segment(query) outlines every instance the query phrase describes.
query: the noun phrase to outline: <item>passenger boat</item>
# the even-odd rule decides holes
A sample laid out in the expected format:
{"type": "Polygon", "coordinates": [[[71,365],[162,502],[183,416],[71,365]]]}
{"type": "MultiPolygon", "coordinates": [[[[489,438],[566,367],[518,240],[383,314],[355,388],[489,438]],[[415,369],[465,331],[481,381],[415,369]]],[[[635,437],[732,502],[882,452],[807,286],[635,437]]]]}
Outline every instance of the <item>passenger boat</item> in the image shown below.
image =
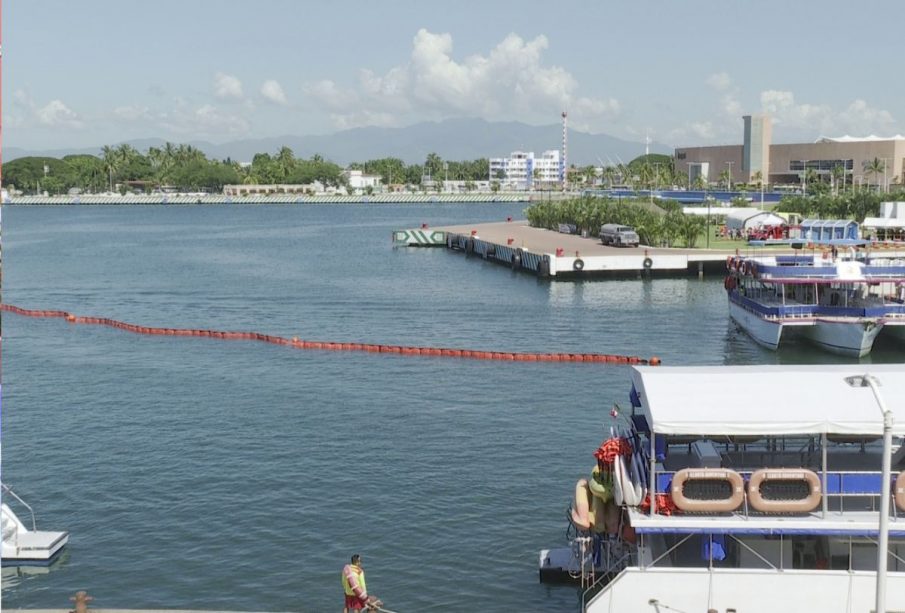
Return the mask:
{"type": "Polygon", "coordinates": [[[905,260],[861,258],[853,249],[843,258],[834,249],[819,255],[787,255],[727,258],[728,273],[723,283],[728,295],[730,317],[756,341],[767,348],[775,350],[790,333],[799,335],[822,348],[835,353],[860,357],[869,353],[877,336],[885,329],[900,340],[905,342],[905,260]]]}
{"type": "Polygon", "coordinates": [[[582,608],[588,613],[619,611],[696,611],[845,612],[874,610],[881,505],[889,505],[886,610],[905,610],[905,384],[905,364],[843,366],[631,367],[631,414],[611,418],[612,434],[595,454],[599,464],[585,482],[602,473],[615,475],[613,456],[639,469],[622,477],[622,488],[639,487],[644,494],[639,504],[625,500],[614,508],[619,525],[612,528],[580,527],[570,521],[570,546],[540,552],[541,581],[570,575],[582,581],[582,608]],[[851,386],[848,377],[871,374],[893,418],[890,481],[882,483],[884,416],[871,389],[851,386]]]}
{"type": "Polygon", "coordinates": [[[4,501],[0,506],[0,522],[2,522],[2,566],[48,566],[58,557],[68,543],[69,533],[64,531],[45,531],[36,529],[34,514],[30,506],[21,499],[6,484],[1,484],[4,497],[11,497],[31,513],[30,530],[4,501]]]}

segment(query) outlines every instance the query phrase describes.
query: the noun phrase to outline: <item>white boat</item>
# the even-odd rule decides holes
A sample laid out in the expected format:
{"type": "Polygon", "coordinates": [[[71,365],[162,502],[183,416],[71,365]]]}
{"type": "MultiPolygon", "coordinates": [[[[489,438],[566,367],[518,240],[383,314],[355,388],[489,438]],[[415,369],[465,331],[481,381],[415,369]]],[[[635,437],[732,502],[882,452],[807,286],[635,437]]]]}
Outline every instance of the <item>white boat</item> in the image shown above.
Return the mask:
{"type": "Polygon", "coordinates": [[[570,547],[541,552],[541,578],[556,576],[551,566],[558,565],[582,580],[582,607],[586,613],[621,611],[767,611],[775,613],[814,611],[844,613],[875,610],[880,506],[889,505],[885,602],[888,611],[905,610],[905,383],[905,364],[889,365],[662,367],[633,366],[630,427],[623,427],[624,452],[640,460],[641,480],[657,493],[649,504],[621,506],[624,526],[613,534],[576,530],[570,547]],[[887,408],[893,415],[890,483],[882,484],[883,416],[871,389],[851,386],[845,378],[865,374],[875,377],[887,408]],[[587,557],[576,562],[576,551],[587,557]]]}
{"type": "Polygon", "coordinates": [[[848,258],[809,255],[736,257],[727,260],[728,274],[724,282],[728,296],[730,317],[758,343],[772,350],[778,349],[785,338],[791,335],[800,336],[826,350],[836,353],[860,357],[870,353],[875,340],[888,324],[892,335],[905,339],[905,261],[861,258],[852,249],[848,258]]]}
{"type": "Polygon", "coordinates": [[[0,523],[2,523],[2,566],[48,566],[58,557],[68,542],[69,532],[36,530],[33,510],[6,485],[2,484],[3,495],[12,497],[31,513],[31,529],[28,528],[5,502],[0,505],[0,523]]]}

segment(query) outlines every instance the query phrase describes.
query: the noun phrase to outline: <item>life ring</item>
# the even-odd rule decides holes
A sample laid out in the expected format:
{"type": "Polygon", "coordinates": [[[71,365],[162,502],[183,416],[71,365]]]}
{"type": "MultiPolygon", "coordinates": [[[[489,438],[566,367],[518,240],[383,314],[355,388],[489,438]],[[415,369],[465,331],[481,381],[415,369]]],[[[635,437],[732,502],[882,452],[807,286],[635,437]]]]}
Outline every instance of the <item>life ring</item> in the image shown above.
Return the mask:
{"type": "Polygon", "coordinates": [[[822,496],[821,485],[818,475],[812,471],[805,469],[760,469],[752,474],[748,484],[748,500],[752,507],[758,511],[768,513],[801,513],[813,511],[820,504],[822,496]],[[788,499],[782,499],[766,497],[762,489],[764,485],[768,485],[771,481],[803,485],[808,494],[800,498],[788,499]]]}
{"type": "Polygon", "coordinates": [[[591,525],[590,518],[589,518],[591,498],[587,479],[579,479],[576,484],[575,495],[575,500],[571,512],[571,517],[574,524],[579,528],[583,530],[589,530],[591,525]]]}
{"type": "Polygon", "coordinates": [[[604,476],[601,476],[599,467],[595,466],[592,471],[592,475],[588,482],[589,491],[595,497],[600,499],[604,502],[609,502],[613,497],[613,490],[612,473],[604,473],[604,476]]]}
{"type": "Polygon", "coordinates": [[[643,266],[646,270],[651,268],[653,263],[651,258],[650,257],[646,257],[643,262],[643,266]]]}
{"type": "Polygon", "coordinates": [[[683,511],[694,512],[730,512],[739,508],[744,500],[744,481],[739,473],[728,469],[682,469],[677,472],[673,478],[671,488],[671,497],[677,508],[683,511]],[[726,482],[729,487],[728,495],[721,498],[693,498],[686,495],[685,490],[688,485],[697,481],[710,482],[726,482]]]}
{"type": "Polygon", "coordinates": [[[905,471],[899,473],[894,485],[894,497],[895,503],[899,510],[905,511],[905,471]]]}
{"type": "Polygon", "coordinates": [[[573,271],[574,269],[577,273],[578,272],[582,271],[584,267],[584,263],[582,259],[578,258],[576,258],[573,263],[573,271]]]}

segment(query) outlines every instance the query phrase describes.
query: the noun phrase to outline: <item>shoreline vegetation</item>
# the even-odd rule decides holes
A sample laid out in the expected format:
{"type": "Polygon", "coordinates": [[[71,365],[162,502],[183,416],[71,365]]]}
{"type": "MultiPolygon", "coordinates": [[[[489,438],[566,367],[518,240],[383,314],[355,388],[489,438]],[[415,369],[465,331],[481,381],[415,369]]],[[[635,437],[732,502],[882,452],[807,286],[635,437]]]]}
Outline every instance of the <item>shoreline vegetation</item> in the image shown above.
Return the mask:
{"type": "Polygon", "coordinates": [[[127,144],[102,147],[101,156],[82,154],[61,157],[22,157],[3,164],[3,184],[10,190],[30,194],[67,195],[72,190],[94,194],[119,191],[120,195],[166,191],[220,193],[225,185],[307,185],[317,183],[327,188],[348,189],[348,183],[342,172],[349,170],[359,170],[367,174],[378,176],[384,186],[392,186],[398,191],[410,191],[411,186],[422,186],[426,179],[436,181],[446,178],[467,182],[488,181],[489,160],[485,158],[468,161],[445,161],[436,153],[429,153],[424,164],[406,164],[399,158],[384,158],[352,163],[345,168],[316,154],[308,159],[297,158],[289,147],[283,147],[274,155],[267,153],[257,153],[249,164],[227,158],[223,160],[210,159],[200,150],[190,145],[167,143],[161,148],[152,147],[144,154],[127,144]]]}
{"type": "MultiPolygon", "coordinates": [[[[631,226],[636,230],[642,244],[661,247],[682,246],[686,248],[696,248],[699,241],[705,240],[708,232],[722,224],[722,218],[732,207],[714,206],[710,219],[704,216],[683,213],[682,205],[675,200],[620,199],[604,196],[584,196],[555,202],[537,202],[525,210],[529,225],[556,231],[562,225],[574,226],[576,233],[590,237],[597,237],[601,225],[609,223],[631,226]]],[[[856,191],[834,195],[820,191],[810,196],[786,196],[773,209],[785,213],[795,213],[803,218],[852,219],[861,224],[867,216],[879,216],[881,202],[891,200],[905,200],[905,192],[900,191],[887,194],[864,191],[856,191]]],[[[741,240],[737,241],[713,238],[722,244],[746,244],[741,240]]],[[[733,202],[733,206],[751,206],[747,201],[733,202]]]]}

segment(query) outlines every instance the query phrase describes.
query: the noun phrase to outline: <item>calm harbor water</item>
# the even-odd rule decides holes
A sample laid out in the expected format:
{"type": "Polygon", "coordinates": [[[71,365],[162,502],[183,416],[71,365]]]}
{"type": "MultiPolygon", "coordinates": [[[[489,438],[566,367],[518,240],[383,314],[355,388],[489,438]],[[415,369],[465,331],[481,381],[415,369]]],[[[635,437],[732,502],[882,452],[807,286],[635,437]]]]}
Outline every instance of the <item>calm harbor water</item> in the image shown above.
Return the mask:
{"type": "MultiPolygon", "coordinates": [[[[70,530],[70,549],[48,574],[22,575],[3,569],[3,607],[67,607],[75,590],[88,589],[97,607],[301,611],[339,610],[342,600],[339,571],[352,553],[362,553],[370,588],[394,611],[577,610],[576,588],[537,583],[537,550],[564,544],[565,513],[575,482],[594,463],[591,454],[604,437],[612,402],[627,404],[628,367],[596,364],[513,363],[298,350],[250,342],[139,336],[118,330],[3,314],[3,479],[35,508],[39,527],[70,530]]],[[[547,282],[441,249],[392,249],[389,236],[393,229],[520,218],[524,205],[436,205],[135,207],[3,207],[3,301],[27,308],[58,309],[155,326],[247,330],[312,339],[519,351],[601,352],[660,357],[666,365],[853,362],[799,346],[777,354],[762,350],[729,323],[721,278],[547,282]]],[[[902,361],[904,353],[881,340],[866,361],[902,361]]]]}

